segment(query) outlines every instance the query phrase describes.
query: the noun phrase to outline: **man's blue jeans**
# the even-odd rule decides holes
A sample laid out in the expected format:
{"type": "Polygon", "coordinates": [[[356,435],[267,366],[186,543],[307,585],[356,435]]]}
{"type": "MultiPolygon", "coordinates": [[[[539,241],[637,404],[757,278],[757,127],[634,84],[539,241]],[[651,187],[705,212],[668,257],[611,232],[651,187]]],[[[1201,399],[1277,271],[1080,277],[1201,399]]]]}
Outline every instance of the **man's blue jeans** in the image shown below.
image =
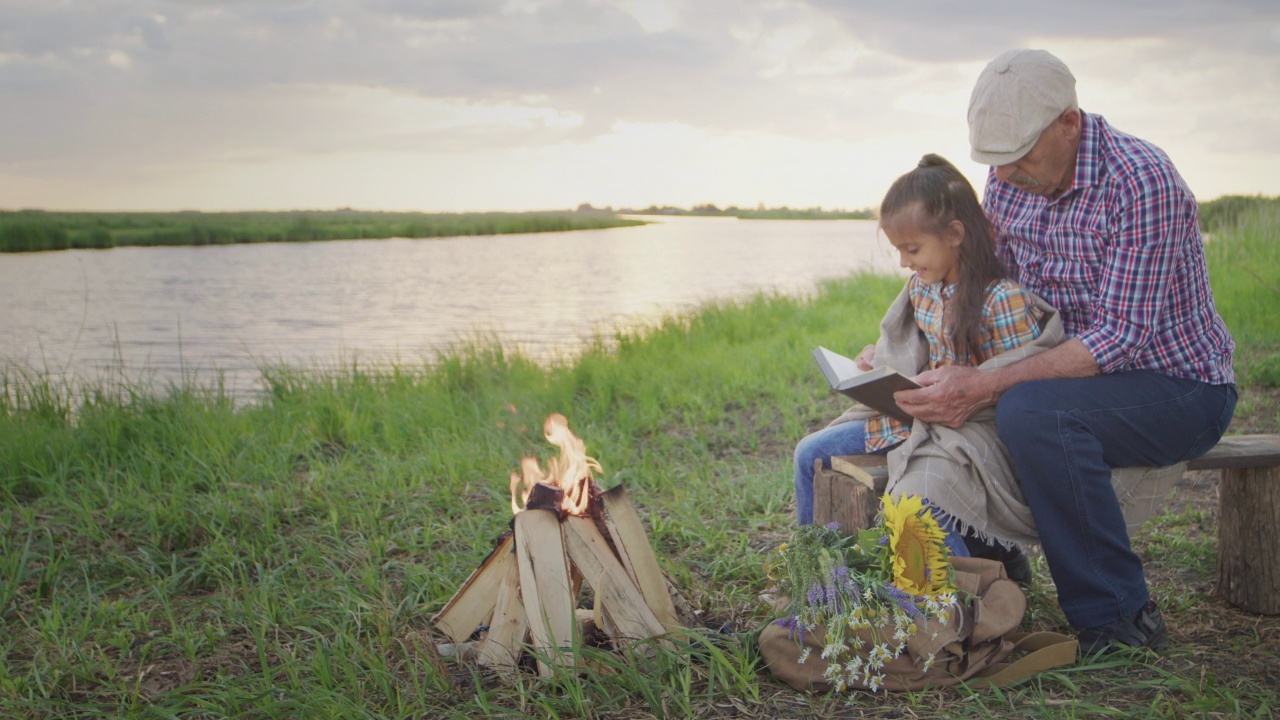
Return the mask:
{"type": "Polygon", "coordinates": [[[1073,627],[1088,628],[1135,616],[1149,599],[1141,558],[1132,551],[1121,509],[1111,485],[1111,468],[1139,466],[1167,466],[1199,456],[1209,450],[1225,432],[1232,417],[1237,397],[1235,387],[1173,378],[1149,371],[1135,371],[1085,378],[1030,381],[1007,390],[997,405],[997,428],[1012,457],[1040,534],[1042,546],[1057,588],[1060,607],[1073,627]]]}

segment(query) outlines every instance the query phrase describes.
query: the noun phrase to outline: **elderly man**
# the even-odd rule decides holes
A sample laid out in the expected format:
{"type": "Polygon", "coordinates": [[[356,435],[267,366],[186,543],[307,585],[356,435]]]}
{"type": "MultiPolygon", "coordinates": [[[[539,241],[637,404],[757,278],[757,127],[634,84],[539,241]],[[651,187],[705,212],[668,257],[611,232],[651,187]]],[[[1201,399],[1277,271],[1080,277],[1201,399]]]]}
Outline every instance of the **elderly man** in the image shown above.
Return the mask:
{"type": "Polygon", "coordinates": [[[985,68],[973,89],[968,116],[972,159],[990,166],[983,204],[998,233],[998,250],[1019,282],[1060,310],[1069,339],[1054,349],[996,371],[950,366],[921,374],[923,389],[898,393],[901,406],[916,417],[956,428],[980,408],[996,405],[997,427],[1013,458],[1066,618],[1077,630],[1082,657],[1129,646],[1163,649],[1170,641],[1158,607],[1150,600],[1141,559],[1132,551],[1120,507],[1110,481],[1112,467],[1166,466],[1196,457],[1212,447],[1228,427],[1237,400],[1232,365],[1233,341],[1217,312],[1210,292],[1196,201],[1163,150],[1115,129],[1102,117],[1078,109],[1073,74],[1057,57],[1040,50],[1015,50],[1000,55],[985,68]]]}

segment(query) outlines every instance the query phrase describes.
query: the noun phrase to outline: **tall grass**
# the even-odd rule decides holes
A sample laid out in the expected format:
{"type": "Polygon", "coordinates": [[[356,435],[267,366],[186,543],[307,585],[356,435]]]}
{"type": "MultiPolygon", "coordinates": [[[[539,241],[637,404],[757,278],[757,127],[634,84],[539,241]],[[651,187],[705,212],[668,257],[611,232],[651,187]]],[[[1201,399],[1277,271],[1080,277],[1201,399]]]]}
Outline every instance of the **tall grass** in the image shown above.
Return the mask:
{"type": "Polygon", "coordinates": [[[1201,226],[1206,232],[1215,233],[1223,229],[1229,229],[1238,225],[1244,217],[1257,211],[1280,208],[1280,197],[1227,195],[1199,204],[1199,217],[1201,226]]]}
{"type": "MultiPolygon", "coordinates": [[[[596,338],[579,357],[548,368],[484,344],[458,349],[429,366],[347,367],[321,374],[266,367],[267,394],[257,403],[239,406],[217,388],[71,385],[11,368],[0,377],[0,717],[372,718],[845,716],[845,699],[797,696],[763,673],[746,637],[770,617],[758,595],[767,583],[763,555],[786,537],[792,521],[789,455],[796,440],[840,411],[807,356],[814,344],[853,351],[874,336],[879,318],[900,287],[900,279],[859,276],[825,284],[814,297],[799,300],[772,296],[710,306],[631,334],[596,338]],[[500,683],[472,667],[439,657],[428,618],[450,597],[510,521],[506,480],[523,455],[551,456],[540,425],[550,412],[563,412],[604,468],[600,484],[627,483],[663,565],[703,622],[651,656],[580,647],[587,670],[500,683]]],[[[900,716],[939,717],[1266,716],[1280,704],[1264,658],[1248,665],[1249,647],[1217,645],[1214,641],[1180,647],[1163,660],[1131,659],[1047,674],[1013,690],[852,698],[900,716]],[[1237,672],[1216,674],[1230,660],[1237,672]]],[[[1259,323],[1243,340],[1277,336],[1280,320],[1248,312],[1233,295],[1243,273],[1214,276],[1228,322],[1259,323]]],[[[1032,591],[1033,626],[1061,630],[1063,621],[1043,580],[1032,591]]],[[[1197,550],[1175,578],[1181,593],[1213,573],[1197,550]]],[[[1206,610],[1188,601],[1170,610],[1174,628],[1206,610]]],[[[1264,619],[1226,625],[1275,632],[1264,619]]],[[[1202,525],[1168,520],[1163,527],[1187,533],[1202,525]]],[[[1239,261],[1224,248],[1214,263],[1239,261]]]]}
{"type": "Polygon", "coordinates": [[[1247,206],[1228,221],[1224,219],[1206,246],[1215,303],[1241,349],[1237,357],[1237,369],[1249,382],[1280,389],[1280,202],[1258,202],[1247,206]]]}
{"type": "Polygon", "coordinates": [[[642,222],[604,213],[542,212],[508,213],[441,213],[373,212],[347,210],[325,211],[203,213],[199,212],[147,213],[49,212],[28,210],[16,212],[0,212],[0,252],[16,252],[125,246],[193,245],[403,237],[414,238],[567,231],[637,225],[642,222]]]}

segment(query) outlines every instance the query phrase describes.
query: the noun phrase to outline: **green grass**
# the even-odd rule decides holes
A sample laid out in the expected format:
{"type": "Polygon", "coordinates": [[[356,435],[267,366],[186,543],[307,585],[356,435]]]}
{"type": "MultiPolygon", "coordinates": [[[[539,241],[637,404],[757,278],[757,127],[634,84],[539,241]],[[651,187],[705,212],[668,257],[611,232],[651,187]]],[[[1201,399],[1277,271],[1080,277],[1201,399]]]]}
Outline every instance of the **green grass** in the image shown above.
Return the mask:
{"type": "MultiPolygon", "coordinates": [[[[0,378],[0,717],[276,718],[1031,717],[1269,717],[1279,708],[1280,620],[1236,612],[1212,597],[1212,514],[1175,502],[1134,541],[1150,564],[1154,592],[1166,600],[1176,647],[1159,657],[1140,655],[1049,672],[1006,690],[954,689],[888,696],[812,697],[792,692],[762,669],[744,637],[769,619],[763,555],[788,536],[792,521],[789,457],[795,441],[841,410],[812,368],[807,349],[819,344],[852,352],[871,336],[901,280],[862,276],[825,284],[813,299],[766,296],[706,307],[633,334],[599,338],[577,358],[548,368],[484,345],[458,349],[430,366],[348,367],[318,375],[282,368],[264,368],[268,394],[246,406],[220,391],[107,382],[73,386],[11,367],[0,378]],[[507,479],[523,455],[551,456],[539,428],[550,412],[562,412],[604,468],[602,487],[626,482],[663,566],[702,622],[650,656],[580,647],[586,672],[564,670],[546,681],[525,674],[509,685],[471,666],[439,657],[429,617],[449,599],[510,521],[507,479]]],[[[1280,321],[1253,307],[1265,296],[1240,268],[1269,273],[1274,244],[1255,228],[1216,237],[1211,253],[1220,308],[1248,354],[1280,335],[1280,321]]],[[[1029,594],[1028,629],[1067,630],[1042,564],[1029,594]]],[[[1275,415],[1258,421],[1261,432],[1280,431],[1275,415]]]]}
{"type": "Polygon", "coordinates": [[[1232,426],[1242,431],[1267,432],[1280,423],[1280,313],[1276,313],[1280,305],[1280,200],[1272,201],[1257,200],[1244,206],[1228,221],[1224,219],[1206,249],[1215,301],[1237,344],[1235,363],[1238,381],[1250,392],[1242,394],[1232,426]]]}
{"type": "Polygon", "coordinates": [[[1233,225],[1222,228],[1206,246],[1215,298],[1237,341],[1249,345],[1273,343],[1278,340],[1276,310],[1280,305],[1280,202],[1256,207],[1240,216],[1233,225]]]}
{"type": "Polygon", "coordinates": [[[568,231],[637,225],[642,222],[603,213],[544,212],[506,213],[435,213],[351,211],[235,212],[210,213],[192,212],[146,213],[56,212],[26,210],[15,212],[0,212],[0,252],[19,252],[126,246],[193,245],[403,237],[412,238],[568,231]]]}

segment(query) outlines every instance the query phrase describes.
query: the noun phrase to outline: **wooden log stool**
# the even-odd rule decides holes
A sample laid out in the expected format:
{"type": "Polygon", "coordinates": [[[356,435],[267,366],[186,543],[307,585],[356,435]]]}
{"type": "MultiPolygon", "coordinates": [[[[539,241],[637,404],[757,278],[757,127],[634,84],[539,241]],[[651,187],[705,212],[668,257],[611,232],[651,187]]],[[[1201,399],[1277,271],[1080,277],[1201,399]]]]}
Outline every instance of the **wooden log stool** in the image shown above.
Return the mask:
{"type": "MultiPolygon", "coordinates": [[[[1187,463],[1187,470],[1220,470],[1217,563],[1217,594],[1232,605],[1258,614],[1280,614],[1280,435],[1245,435],[1224,437],[1209,453],[1187,463]]],[[[839,523],[843,532],[850,535],[874,524],[888,477],[885,455],[834,456],[828,469],[820,460],[816,463],[814,481],[814,522],[818,524],[839,523]]]]}
{"type": "Polygon", "coordinates": [[[1188,462],[1188,470],[1220,470],[1217,563],[1217,592],[1226,601],[1240,608],[1262,614],[1280,614],[1280,435],[1244,435],[1225,437],[1204,456],[1188,462]]]}
{"type": "Polygon", "coordinates": [[[826,468],[821,459],[815,461],[814,488],[814,523],[824,525],[836,522],[845,535],[853,535],[860,529],[871,527],[874,523],[880,507],[880,499],[888,482],[888,472],[885,455],[849,455],[831,457],[831,468],[826,468]]]}

